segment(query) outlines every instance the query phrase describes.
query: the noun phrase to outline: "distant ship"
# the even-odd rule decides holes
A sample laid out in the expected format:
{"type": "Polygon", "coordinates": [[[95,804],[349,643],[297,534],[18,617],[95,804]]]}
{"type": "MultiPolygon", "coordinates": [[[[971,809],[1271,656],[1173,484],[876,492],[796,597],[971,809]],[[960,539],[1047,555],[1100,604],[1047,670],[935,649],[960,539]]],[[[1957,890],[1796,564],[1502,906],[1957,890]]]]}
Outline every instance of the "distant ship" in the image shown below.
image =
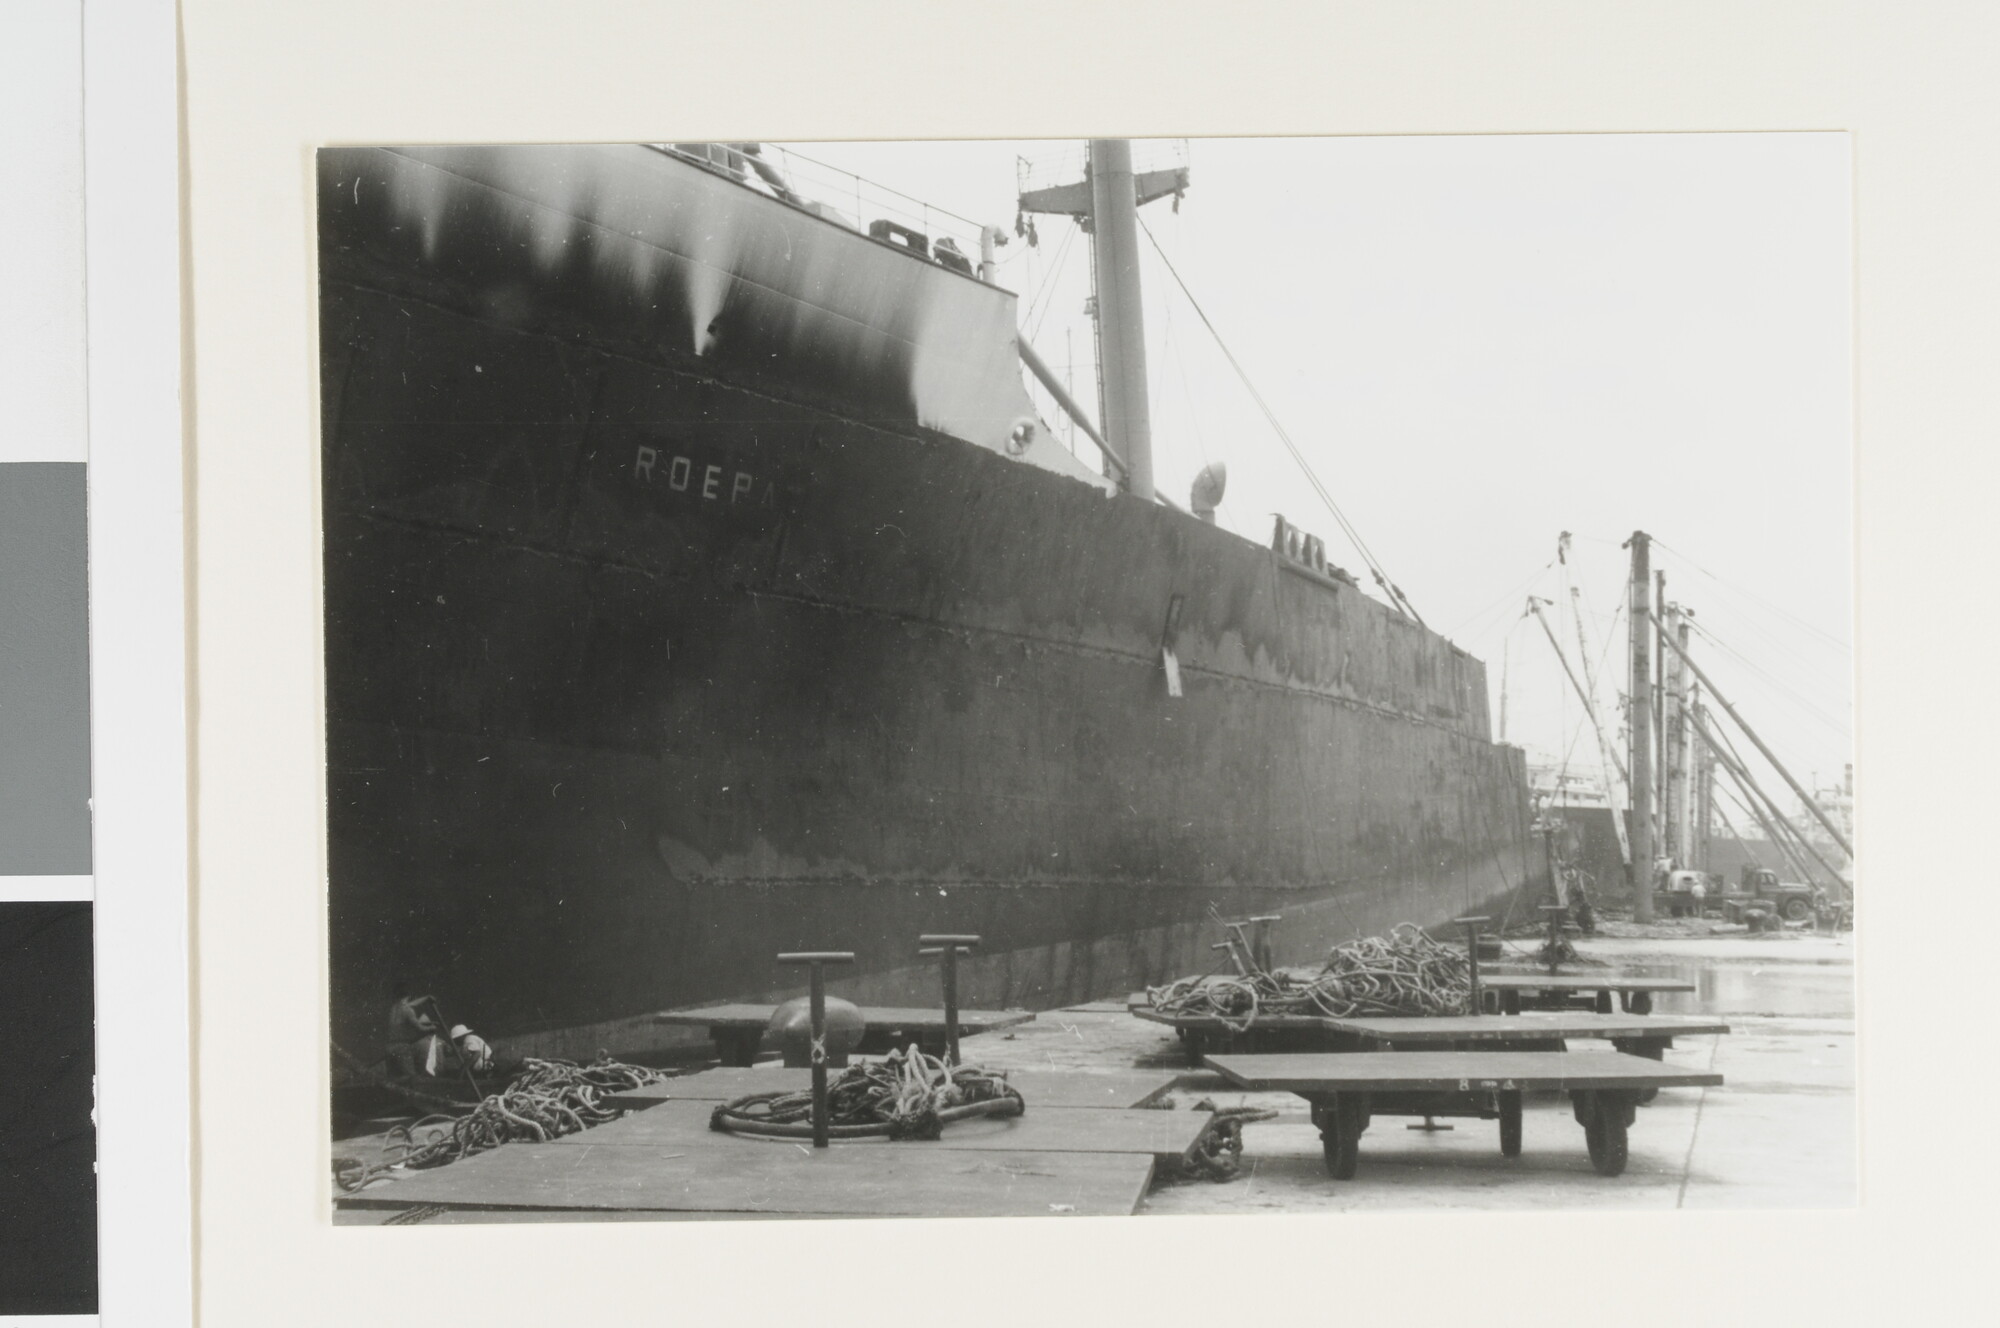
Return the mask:
{"type": "MultiPolygon", "coordinates": [[[[1282,524],[1272,546],[1247,540],[1152,498],[1137,455],[1101,473],[1067,451],[1038,416],[1024,378],[1016,296],[918,228],[847,220],[797,194],[748,144],[342,148],[319,154],[331,1016],[335,1040],[374,1049],[398,978],[436,992],[451,1017],[543,1052],[638,1048],[650,1010],[790,993],[801,979],[773,959],[789,949],[855,950],[832,989],[862,1002],[933,1002],[936,972],[915,954],[919,932],[979,933],[985,944],[961,969],[969,1005],[1049,1007],[1213,967],[1214,917],[1275,913],[1278,958],[1303,961],[1339,939],[1488,908],[1543,871],[1521,752],[1491,741],[1483,664],[1330,568],[1318,542],[1282,524]]],[[[1120,145],[1097,143],[1085,208],[1134,208],[1141,190],[1111,169],[1120,145]]],[[[1133,406],[1106,391],[1106,435],[1133,406]]]]}

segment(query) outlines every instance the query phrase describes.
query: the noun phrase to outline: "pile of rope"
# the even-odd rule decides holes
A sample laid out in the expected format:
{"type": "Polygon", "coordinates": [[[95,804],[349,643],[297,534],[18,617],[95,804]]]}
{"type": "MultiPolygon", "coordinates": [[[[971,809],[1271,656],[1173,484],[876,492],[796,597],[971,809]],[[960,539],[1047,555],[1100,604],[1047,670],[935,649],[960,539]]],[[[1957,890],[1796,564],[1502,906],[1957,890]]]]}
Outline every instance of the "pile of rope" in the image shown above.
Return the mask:
{"type": "Polygon", "coordinates": [[[1181,978],[1164,985],[1147,989],[1151,1008],[1163,1014],[1184,1017],[1214,1017],[1236,1032],[1248,1031],[1260,1014],[1313,1014],[1303,983],[1291,974],[1259,972],[1238,976],[1215,974],[1181,978]]]}
{"type": "Polygon", "coordinates": [[[1413,924],[1402,923],[1386,937],[1361,938],[1333,947],[1318,974],[1250,967],[1237,974],[1212,974],[1182,979],[1147,991],[1153,1009],[1170,1015],[1215,1017],[1235,1033],[1247,1032],[1260,1016],[1281,1015],[1446,1015],[1467,1013],[1470,1008],[1470,967],[1463,949],[1433,940],[1413,924]]]}
{"type": "MultiPolygon", "coordinates": [[[[912,1045],[904,1052],[893,1051],[880,1061],[848,1067],[828,1084],[829,1138],[885,1137],[894,1140],[937,1140],[947,1123],[979,1116],[1017,1116],[1025,1110],[1024,1098],[1005,1079],[1005,1072],[992,1072],[973,1065],[952,1066],[912,1045]]],[[[813,1137],[811,1091],[753,1093],[719,1105],[711,1115],[712,1130],[770,1138],[803,1139],[813,1137]]]]}
{"type": "Polygon", "coordinates": [[[1404,923],[1391,930],[1390,937],[1363,938],[1335,947],[1311,988],[1314,1003],[1323,1013],[1338,1017],[1358,1015],[1459,1015],[1471,1012],[1470,962],[1463,948],[1436,941],[1412,924],[1404,923]]]}
{"type": "Polygon", "coordinates": [[[615,1119],[622,1111],[605,1103],[606,1096],[663,1081],[670,1077],[662,1072],[613,1060],[602,1051],[598,1060],[586,1065],[560,1060],[525,1059],[525,1069],[501,1092],[488,1096],[465,1114],[439,1113],[389,1131],[384,1161],[371,1165],[356,1158],[334,1159],[335,1180],[344,1191],[354,1192],[396,1168],[421,1169],[440,1166],[508,1142],[527,1140],[543,1142],[615,1119]]]}

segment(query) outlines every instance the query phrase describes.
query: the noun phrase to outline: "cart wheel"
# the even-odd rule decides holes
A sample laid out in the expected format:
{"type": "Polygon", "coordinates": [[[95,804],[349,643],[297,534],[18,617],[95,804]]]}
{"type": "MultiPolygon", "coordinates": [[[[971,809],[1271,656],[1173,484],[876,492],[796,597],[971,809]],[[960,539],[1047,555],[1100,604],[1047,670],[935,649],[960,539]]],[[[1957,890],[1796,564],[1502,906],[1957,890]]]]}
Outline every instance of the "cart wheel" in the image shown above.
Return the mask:
{"type": "Polygon", "coordinates": [[[1595,1012],[1602,1014],[1609,1014],[1613,1013],[1612,994],[1609,990],[1600,990],[1595,996],[1595,1012]]]}
{"type": "Polygon", "coordinates": [[[1337,1099],[1322,1115],[1321,1128],[1325,1166],[1330,1177],[1337,1180],[1351,1180],[1357,1172],[1359,1138],[1365,1126],[1362,1116],[1347,1100],[1337,1099]]]}
{"type": "Polygon", "coordinates": [[[1628,1158],[1628,1139],[1627,1128],[1615,1108],[1608,1110],[1600,1104],[1593,1113],[1591,1122],[1585,1126],[1587,1150],[1594,1167],[1599,1174],[1608,1177],[1619,1176],[1625,1169],[1628,1158]]]}
{"type": "Polygon", "coordinates": [[[1326,1170],[1331,1179],[1348,1180],[1355,1176],[1358,1163],[1358,1140],[1346,1136],[1336,1127],[1323,1133],[1323,1151],[1326,1170]]]}
{"type": "Polygon", "coordinates": [[[1653,1008],[1653,994],[1649,991],[1635,991],[1630,994],[1630,1009],[1632,1013],[1643,1015],[1650,1014],[1653,1008]]]}
{"type": "Polygon", "coordinates": [[[1503,1157],[1515,1158],[1520,1156],[1522,1149],[1522,1103],[1520,1093],[1508,1092],[1501,1095],[1499,1105],[1500,1146],[1503,1157]]]}

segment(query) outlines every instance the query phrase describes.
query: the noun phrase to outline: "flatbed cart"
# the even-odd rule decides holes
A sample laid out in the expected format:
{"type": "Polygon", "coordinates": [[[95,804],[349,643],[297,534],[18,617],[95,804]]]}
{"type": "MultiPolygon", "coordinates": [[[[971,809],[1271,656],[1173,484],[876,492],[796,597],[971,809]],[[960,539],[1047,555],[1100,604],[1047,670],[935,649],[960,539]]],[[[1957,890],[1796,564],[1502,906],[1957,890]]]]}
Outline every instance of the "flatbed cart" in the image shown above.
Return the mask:
{"type": "MultiPolygon", "coordinates": [[[[753,1064],[776,1006],[765,1004],[729,1004],[690,1010],[663,1012],[651,1017],[656,1025],[706,1027],[724,1066],[748,1066],[753,1064]]],[[[946,1017],[942,1010],[911,1008],[862,1008],[865,1025],[860,1051],[889,1050],[915,1041],[927,1054],[941,1055],[948,1045],[946,1017]]],[[[957,1013],[958,1034],[962,1037],[1030,1022],[1036,1015],[1026,1011],[993,1011],[961,1009],[957,1013]]]]}
{"type": "Polygon", "coordinates": [[[1520,1013],[1524,1008],[1553,1009],[1590,1008],[1601,1014],[1612,1014],[1614,993],[1627,1013],[1646,1014],[1652,1011],[1654,993],[1696,991],[1695,984],[1684,980],[1615,973],[1591,974],[1526,974],[1482,972],[1479,983],[1487,1008],[1509,1015],[1520,1013]]]}
{"type": "Polygon", "coordinates": [[[1679,1068],[1620,1052],[1424,1051],[1377,1051],[1264,1055],[1209,1055],[1204,1062],[1239,1088],[1250,1091],[1286,1091],[1306,1098],[1321,1134],[1327,1171],[1333,1179],[1349,1180],[1357,1173],[1359,1140],[1375,1114],[1498,1120],[1502,1156],[1519,1157],[1522,1148],[1521,1117],[1524,1092],[1567,1091],[1594,1168],[1607,1178],[1622,1174],[1627,1162],[1627,1132],[1642,1094],[1661,1087],[1720,1086],[1720,1074],[1679,1068]]]}

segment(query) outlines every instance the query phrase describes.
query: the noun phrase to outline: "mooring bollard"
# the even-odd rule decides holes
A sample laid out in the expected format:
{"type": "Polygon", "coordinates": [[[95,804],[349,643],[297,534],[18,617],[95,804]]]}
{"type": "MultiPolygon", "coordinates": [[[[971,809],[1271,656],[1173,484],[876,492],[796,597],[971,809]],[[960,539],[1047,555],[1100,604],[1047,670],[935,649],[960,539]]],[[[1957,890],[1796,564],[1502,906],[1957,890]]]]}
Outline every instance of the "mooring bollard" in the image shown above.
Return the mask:
{"type": "Polygon", "coordinates": [[[919,938],[919,955],[940,954],[944,1007],[947,1063],[955,1067],[960,1062],[957,971],[957,960],[960,953],[968,953],[981,943],[981,937],[974,935],[923,934],[919,938]]]}
{"type": "Polygon", "coordinates": [[[1478,939],[1480,926],[1489,921],[1488,916],[1454,918],[1454,924],[1467,927],[1471,1014],[1478,1015],[1483,1013],[1479,972],[1478,939]]]}
{"type": "Polygon", "coordinates": [[[813,1145],[816,1149],[829,1147],[829,1113],[827,1071],[825,985],[824,966],[828,964],[845,964],[855,962],[854,952],[794,952],[778,954],[777,958],[780,963],[809,965],[811,1034],[812,1107],[813,1145]]]}

